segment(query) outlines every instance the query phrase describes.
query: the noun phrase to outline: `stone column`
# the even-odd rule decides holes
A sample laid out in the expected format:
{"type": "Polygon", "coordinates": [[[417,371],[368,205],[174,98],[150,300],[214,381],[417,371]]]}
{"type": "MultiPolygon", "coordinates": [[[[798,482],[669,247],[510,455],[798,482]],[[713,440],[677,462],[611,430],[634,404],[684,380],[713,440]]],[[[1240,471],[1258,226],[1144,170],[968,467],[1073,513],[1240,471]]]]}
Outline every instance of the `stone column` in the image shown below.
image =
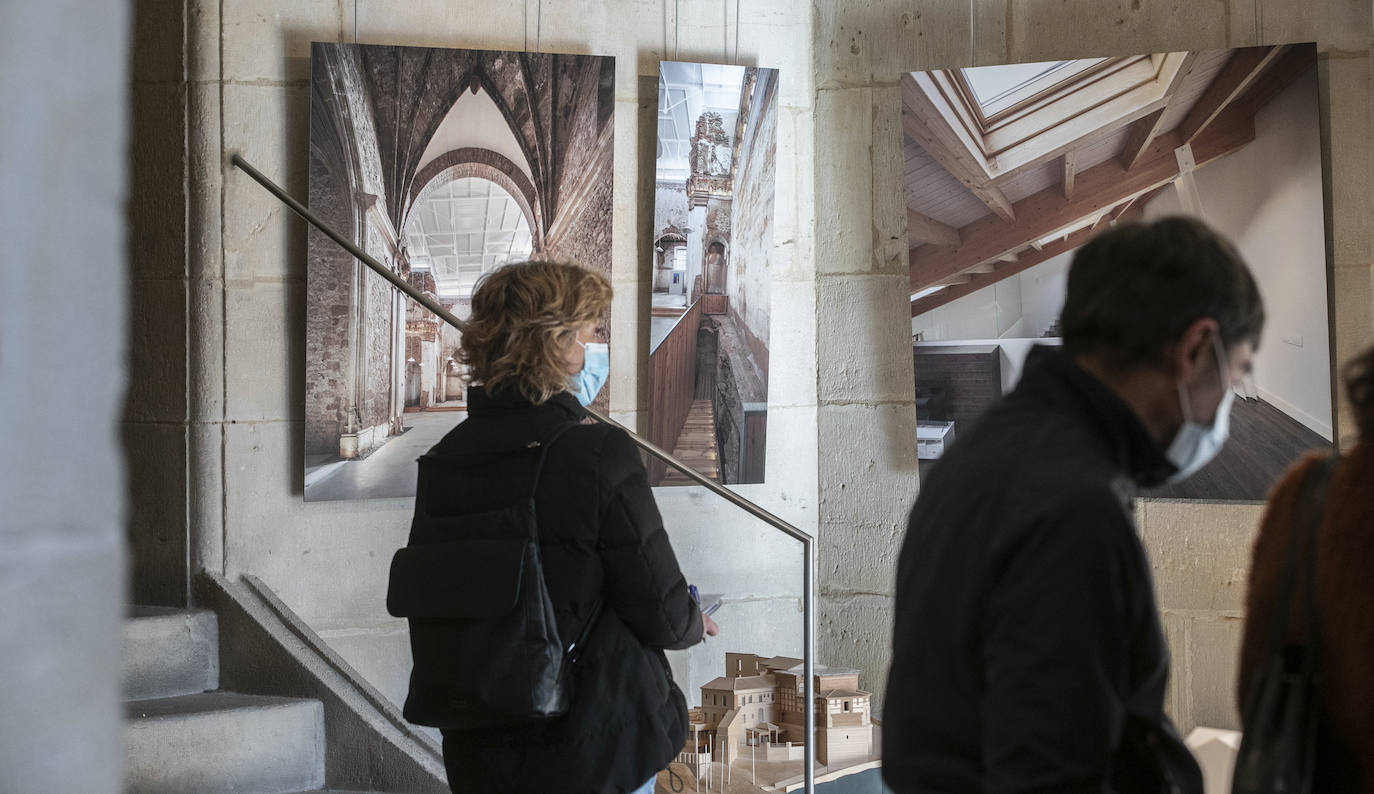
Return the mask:
{"type": "Polygon", "coordinates": [[[881,702],[890,652],[894,566],[917,485],[914,390],[909,339],[910,315],[898,69],[902,29],[890,4],[835,2],[817,3],[812,55],[816,82],[814,112],[816,310],[818,385],[819,576],[817,647],[824,664],[862,669],[860,685],[881,702]]]}
{"type": "MultiPolygon", "coordinates": [[[[0,216],[0,237],[6,244],[0,312],[0,411],[9,421],[0,456],[0,604],[0,787],[8,791],[118,792],[121,778],[120,629],[126,595],[125,538],[126,480],[118,424],[125,397],[129,323],[144,323],[127,312],[126,224],[130,4],[54,0],[46,3],[8,4],[0,34],[0,82],[5,110],[0,117],[0,178],[6,197],[0,216]],[[91,376],[82,388],[72,388],[70,369],[73,361],[81,361],[91,376]]],[[[139,70],[176,73],[180,66],[139,51],[133,60],[139,70]]],[[[146,101],[160,89],[138,90],[137,99],[146,101]]]]}

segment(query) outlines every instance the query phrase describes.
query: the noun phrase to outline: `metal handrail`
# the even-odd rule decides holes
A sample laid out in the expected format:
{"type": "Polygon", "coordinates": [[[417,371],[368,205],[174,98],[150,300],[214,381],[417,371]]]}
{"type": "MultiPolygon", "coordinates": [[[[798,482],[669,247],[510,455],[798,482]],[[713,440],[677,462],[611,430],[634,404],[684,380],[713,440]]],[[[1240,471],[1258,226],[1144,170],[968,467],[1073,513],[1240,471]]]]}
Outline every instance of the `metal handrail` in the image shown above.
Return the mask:
{"type": "MultiPolygon", "coordinates": [[[[811,794],[814,790],[815,752],[814,626],[815,619],[814,596],[815,543],[813,537],[760,506],[704,476],[660,447],[599,412],[586,408],[587,414],[597,421],[622,430],[643,450],[742,510],[802,543],[804,558],[803,596],[804,622],[804,778],[805,791],[811,794]]],[[[283,202],[293,211],[399,290],[455,328],[462,328],[457,317],[323,222],[283,188],[265,176],[237,153],[232,153],[230,162],[283,202]]]]}

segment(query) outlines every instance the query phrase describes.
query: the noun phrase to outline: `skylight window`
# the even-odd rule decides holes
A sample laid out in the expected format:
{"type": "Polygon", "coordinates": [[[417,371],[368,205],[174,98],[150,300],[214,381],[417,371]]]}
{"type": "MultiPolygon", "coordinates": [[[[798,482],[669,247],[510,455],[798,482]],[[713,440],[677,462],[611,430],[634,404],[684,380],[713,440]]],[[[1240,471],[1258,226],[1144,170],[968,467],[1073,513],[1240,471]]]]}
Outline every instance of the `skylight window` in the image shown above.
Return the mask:
{"type": "Polygon", "coordinates": [[[741,66],[664,62],[660,64],[656,169],[656,178],[660,180],[685,180],[689,174],[690,140],[695,132],[696,120],[707,111],[719,113],[728,132],[733,134],[746,67],[741,66]]]}
{"type": "Polygon", "coordinates": [[[1098,58],[964,68],[960,70],[985,116],[990,116],[1045,89],[1064,81],[1105,60],[1098,58]]]}

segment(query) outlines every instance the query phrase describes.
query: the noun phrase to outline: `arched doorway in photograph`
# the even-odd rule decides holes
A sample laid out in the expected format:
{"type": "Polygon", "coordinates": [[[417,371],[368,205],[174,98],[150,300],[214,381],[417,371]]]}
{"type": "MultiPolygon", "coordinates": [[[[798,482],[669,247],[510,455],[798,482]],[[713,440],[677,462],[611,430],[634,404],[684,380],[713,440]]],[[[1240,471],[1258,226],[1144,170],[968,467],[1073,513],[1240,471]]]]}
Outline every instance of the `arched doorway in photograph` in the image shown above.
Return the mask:
{"type": "MultiPolygon", "coordinates": [[[[532,253],[534,212],[510,176],[484,163],[468,161],[442,167],[420,191],[409,212],[403,233],[412,281],[460,317],[467,315],[474,287],[483,275],[508,263],[526,261],[532,253]]],[[[407,387],[408,405],[423,411],[449,408],[460,399],[461,391],[453,388],[451,360],[456,357],[461,338],[458,330],[433,320],[426,310],[408,301],[405,329],[405,356],[417,362],[416,372],[407,371],[408,382],[412,375],[419,380],[418,402],[410,402],[416,391],[407,387]]]]}
{"type": "Polygon", "coordinates": [[[685,296],[687,291],[687,245],[686,236],[669,228],[654,241],[654,271],[653,291],[657,293],[666,293],[685,296]]]}

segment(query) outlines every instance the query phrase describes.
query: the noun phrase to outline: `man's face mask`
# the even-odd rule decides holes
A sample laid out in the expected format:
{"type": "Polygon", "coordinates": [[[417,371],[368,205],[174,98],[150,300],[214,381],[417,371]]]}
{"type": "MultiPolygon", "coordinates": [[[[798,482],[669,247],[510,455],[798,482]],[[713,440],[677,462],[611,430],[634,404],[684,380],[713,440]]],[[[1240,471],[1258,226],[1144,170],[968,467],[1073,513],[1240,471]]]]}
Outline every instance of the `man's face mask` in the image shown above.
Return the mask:
{"type": "Polygon", "coordinates": [[[1234,396],[1227,370],[1228,357],[1218,337],[1213,337],[1219,375],[1223,391],[1214,419],[1210,427],[1203,426],[1193,421],[1193,414],[1186,389],[1181,382],[1177,384],[1180,406],[1184,422],[1166,451],[1166,458],[1178,468],[1177,472],[1168,478],[1167,483],[1175,483],[1184,480],[1206,465],[1218,454],[1226,440],[1229,432],[1229,412],[1234,396]]]}
{"type": "Polygon", "coordinates": [[[584,364],[582,370],[575,375],[573,391],[580,405],[587,406],[593,401],[607,379],[609,372],[609,349],[607,343],[585,343],[578,341],[584,350],[584,364]]]}

